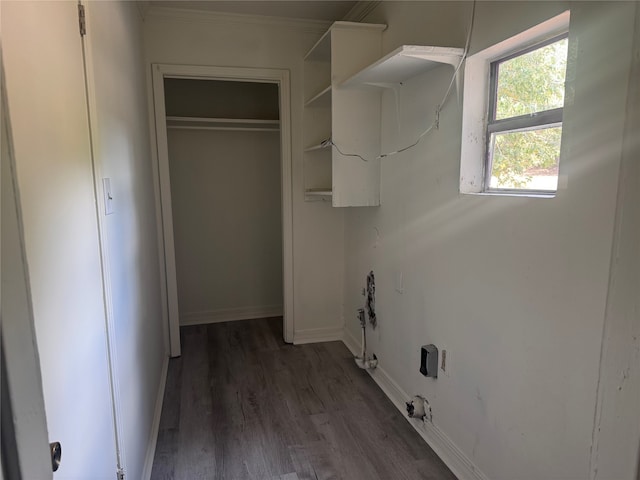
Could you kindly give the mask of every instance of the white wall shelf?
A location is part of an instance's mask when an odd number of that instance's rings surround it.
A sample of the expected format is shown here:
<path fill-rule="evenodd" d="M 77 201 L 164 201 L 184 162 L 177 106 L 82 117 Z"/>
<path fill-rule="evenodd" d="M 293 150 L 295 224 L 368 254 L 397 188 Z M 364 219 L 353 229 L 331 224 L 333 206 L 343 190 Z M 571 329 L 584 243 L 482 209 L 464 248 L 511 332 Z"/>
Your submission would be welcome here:
<path fill-rule="evenodd" d="M 381 56 L 382 35 L 385 25 L 347 22 L 335 22 L 311 49 L 304 59 L 304 89 L 306 98 L 304 116 L 304 171 L 303 169 L 305 201 L 330 201 L 333 207 L 376 206 L 380 204 L 380 163 L 377 157 L 380 147 L 380 90 L 343 88 L 341 83 Z M 355 160 L 351 152 L 372 160 L 367 162 Z M 319 141 L 330 137 L 333 142 Z M 338 147 L 332 149 L 332 142 Z"/>
<path fill-rule="evenodd" d="M 244 119 L 214 118 L 186 117 L 166 116 L 167 128 L 174 129 L 216 130 L 237 131 L 279 131 L 280 127 L 280 120 Z"/>
<path fill-rule="evenodd" d="M 318 200 L 324 200 L 328 201 L 331 200 L 333 194 L 331 189 L 325 188 L 314 188 L 305 190 L 305 199 L 309 201 Z"/>
<path fill-rule="evenodd" d="M 366 67 L 343 82 L 341 86 L 352 86 L 367 85 L 385 88 L 394 87 L 413 77 L 443 64 L 451 65 L 455 70 L 462 58 L 464 50 L 460 48 L 447 47 L 423 46 L 405 45 L 398 48 L 379 60 Z"/>
<path fill-rule="evenodd" d="M 327 107 L 331 106 L 332 92 L 332 87 L 328 86 L 315 95 L 305 103 L 305 107 Z"/>

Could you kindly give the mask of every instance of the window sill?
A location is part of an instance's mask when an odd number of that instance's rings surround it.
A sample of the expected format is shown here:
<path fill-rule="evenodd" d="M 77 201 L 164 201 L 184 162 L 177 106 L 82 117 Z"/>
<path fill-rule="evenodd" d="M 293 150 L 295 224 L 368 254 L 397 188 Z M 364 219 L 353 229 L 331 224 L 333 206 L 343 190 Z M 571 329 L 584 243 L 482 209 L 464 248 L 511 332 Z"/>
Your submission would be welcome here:
<path fill-rule="evenodd" d="M 469 196 L 496 197 L 536 198 L 552 199 L 556 197 L 557 192 L 540 192 L 526 191 L 522 192 L 508 191 L 487 191 L 485 192 L 460 192 L 460 195 Z"/>

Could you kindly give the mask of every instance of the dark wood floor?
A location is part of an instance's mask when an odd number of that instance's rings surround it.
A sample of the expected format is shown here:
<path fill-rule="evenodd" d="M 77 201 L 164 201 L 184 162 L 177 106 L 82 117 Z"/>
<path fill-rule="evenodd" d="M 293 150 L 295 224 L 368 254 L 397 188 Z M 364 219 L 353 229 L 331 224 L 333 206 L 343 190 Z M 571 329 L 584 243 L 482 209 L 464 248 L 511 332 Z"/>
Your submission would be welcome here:
<path fill-rule="evenodd" d="M 343 479 L 347 480 L 456 479 L 453 475 L 403 418 L 365 371 L 356 368 L 349 350 L 340 342 L 333 342 L 295 346 L 282 342 L 282 319 L 275 318 L 182 327 L 182 357 L 171 360 L 152 475 L 153 480 L 167 479 L 184 480 L 215 479 L 235 480 L 254 479 L 306 480 Z"/>

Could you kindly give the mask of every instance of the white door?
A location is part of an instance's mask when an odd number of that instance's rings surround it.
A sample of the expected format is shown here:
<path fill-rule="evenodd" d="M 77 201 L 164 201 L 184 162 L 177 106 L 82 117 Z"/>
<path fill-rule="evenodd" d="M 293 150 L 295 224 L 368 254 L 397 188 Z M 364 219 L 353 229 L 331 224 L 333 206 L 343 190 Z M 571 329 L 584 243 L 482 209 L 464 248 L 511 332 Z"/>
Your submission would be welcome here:
<path fill-rule="evenodd" d="M 71 2 L 16 2 L 2 1 L 1 7 L 3 53 L 9 114 L 11 124 L 17 177 L 23 220 L 26 257 L 29 270 L 35 329 L 40 358 L 44 401 L 50 441 L 61 441 L 63 453 L 61 465 L 54 479 L 114 479 L 117 466 L 113 404 L 110 377 L 102 274 L 84 79 L 82 46 L 78 25 L 77 3 Z"/>
<path fill-rule="evenodd" d="M 42 390 L 41 373 L 37 350 L 34 340 L 34 332 L 28 281 L 16 194 L 14 171 L 9 140 L 9 128 L 3 95 L 1 99 L 2 107 L 0 148 L 1 146 L 1 241 L 1 305 L 2 343 L 0 379 L 2 383 L 0 405 L 2 420 L 1 443 L 2 468 L 6 473 L 6 479 L 18 478 L 51 479 L 52 465 L 49 453 L 49 445 Z M 0 76 L 0 84 L 4 81 Z"/>

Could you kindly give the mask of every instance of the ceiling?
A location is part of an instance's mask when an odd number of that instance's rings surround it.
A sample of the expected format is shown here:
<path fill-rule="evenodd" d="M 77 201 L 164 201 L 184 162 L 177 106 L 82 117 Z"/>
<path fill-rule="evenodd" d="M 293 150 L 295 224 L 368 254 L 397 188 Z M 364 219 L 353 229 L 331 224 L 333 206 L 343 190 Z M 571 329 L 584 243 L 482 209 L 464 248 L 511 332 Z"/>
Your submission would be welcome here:
<path fill-rule="evenodd" d="M 164 7 L 239 14 L 279 17 L 326 21 L 334 21 L 346 19 L 348 13 L 360 2 L 354 1 L 338 1 L 296 0 L 286 1 L 264 0 L 260 1 L 244 0 L 227 1 L 215 0 L 202 1 L 184 0 L 154 0 L 146 2 L 148 7 Z"/>

